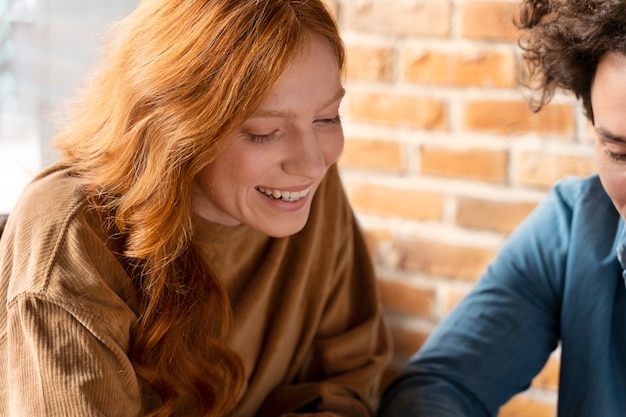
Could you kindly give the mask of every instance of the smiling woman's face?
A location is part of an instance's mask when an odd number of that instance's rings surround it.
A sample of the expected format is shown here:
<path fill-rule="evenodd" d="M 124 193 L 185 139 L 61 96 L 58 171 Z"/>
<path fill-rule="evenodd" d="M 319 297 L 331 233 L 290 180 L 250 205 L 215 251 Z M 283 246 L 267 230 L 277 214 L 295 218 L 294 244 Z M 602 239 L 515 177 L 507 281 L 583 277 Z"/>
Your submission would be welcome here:
<path fill-rule="evenodd" d="M 302 53 L 286 69 L 269 95 L 256 112 L 226 139 L 227 146 L 214 162 L 203 170 L 196 179 L 194 198 L 194 209 L 203 218 L 222 225 L 234 226 L 242 223 L 271 236 L 280 237 L 294 234 L 303 228 L 308 218 L 313 196 L 330 166 L 337 161 L 343 149 L 344 138 L 338 111 L 344 93 L 336 58 L 328 42 L 317 35 L 311 35 Z"/>
<path fill-rule="evenodd" d="M 599 175 L 604 188 L 610 197 L 622 218 L 626 219 L 626 55 L 615 53 L 608 53 L 599 61 L 591 91 L 591 101 L 594 117 L 594 124 L 597 135 L 596 142 L 596 156 Z"/>

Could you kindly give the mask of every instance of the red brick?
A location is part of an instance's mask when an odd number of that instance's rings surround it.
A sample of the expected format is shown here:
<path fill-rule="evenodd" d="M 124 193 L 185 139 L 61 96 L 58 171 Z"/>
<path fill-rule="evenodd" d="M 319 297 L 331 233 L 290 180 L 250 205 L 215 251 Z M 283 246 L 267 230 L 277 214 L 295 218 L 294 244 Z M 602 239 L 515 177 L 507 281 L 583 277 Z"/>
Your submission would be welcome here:
<path fill-rule="evenodd" d="M 369 0 L 350 0 L 343 3 L 346 7 L 348 29 L 352 31 L 364 31 L 368 33 L 376 33 L 403 36 L 415 36 L 444 37 L 449 35 L 451 26 L 452 6 L 451 2 L 446 0 L 415 0 L 411 1 Z"/>
<path fill-rule="evenodd" d="M 388 82 L 392 80 L 393 70 L 393 52 L 392 48 L 361 45 L 352 45 L 347 48 L 347 77 L 351 79 L 371 81 Z"/>
<path fill-rule="evenodd" d="M 387 310 L 391 312 L 405 314 L 423 316 L 431 316 L 433 312 L 435 300 L 435 293 L 433 289 L 416 288 L 400 281 L 394 280 L 380 280 L 379 283 L 383 304 Z"/>
<path fill-rule="evenodd" d="M 420 151 L 421 163 L 421 172 L 424 174 L 483 180 L 496 183 L 503 183 L 507 180 L 508 164 L 508 156 L 507 151 L 501 150 L 473 149 L 462 150 L 456 149 L 450 149 L 437 146 L 428 146 L 426 145 L 421 147 Z"/>
<path fill-rule="evenodd" d="M 407 81 L 422 84 L 461 86 L 506 87 L 512 87 L 517 84 L 516 65 L 516 59 L 512 54 L 484 51 L 470 54 L 461 52 L 443 52 L 431 50 L 419 50 L 409 49 L 404 52 L 404 76 Z"/>
<path fill-rule="evenodd" d="M 346 180 L 344 182 L 351 204 L 358 210 L 365 213 L 399 217 L 417 220 L 437 220 L 441 219 L 443 208 L 444 197 L 441 193 L 429 191 L 408 190 Z"/>
<path fill-rule="evenodd" d="M 556 181 L 566 176 L 586 176 L 596 172 L 596 166 L 595 159 L 591 154 L 588 156 L 570 155 L 548 154 L 544 152 L 538 152 L 529 151 L 521 153 L 515 176 L 515 182 L 524 185 L 547 189 L 553 185 Z"/>
<path fill-rule="evenodd" d="M 400 256 L 400 268 L 406 271 L 441 277 L 452 278 L 468 281 L 476 281 L 485 269 L 488 264 L 495 256 L 496 249 L 491 249 L 458 245 L 422 240 L 416 241 L 401 241 L 395 243 L 395 247 Z"/>
<path fill-rule="evenodd" d="M 517 15 L 519 8 L 518 2 L 477 1 L 461 2 L 462 10 L 462 36 L 466 38 L 492 40 L 513 40 L 518 38 L 518 32 L 514 24 L 514 19 Z"/>
<path fill-rule="evenodd" d="M 507 135 L 515 133 L 533 132 L 558 135 L 571 138 L 574 131 L 574 111 L 572 106 L 568 104 L 551 104 L 545 107 L 537 114 L 530 111 L 528 103 L 524 101 L 506 101 L 488 100 L 482 101 L 467 102 L 465 106 L 464 127 L 471 131 L 488 131 Z"/>
<path fill-rule="evenodd" d="M 371 93 L 352 91 L 346 96 L 348 112 L 351 118 L 358 122 L 363 122 L 401 127 L 403 126 L 424 129 L 442 130 L 447 128 L 448 124 L 445 106 L 443 101 L 436 99 L 396 93 Z"/>
<path fill-rule="evenodd" d="M 537 202 L 496 201 L 467 197 L 462 197 L 457 200 L 458 208 L 455 219 L 458 225 L 471 228 L 489 230 L 500 232 L 509 233 L 515 229 L 519 224 L 536 206 Z"/>
<path fill-rule="evenodd" d="M 367 228 L 369 229 L 364 229 L 364 233 L 368 236 L 378 241 L 379 240 L 387 240 L 391 238 L 392 237 L 392 233 L 390 231 L 381 229 L 375 229 Z"/>
<path fill-rule="evenodd" d="M 371 170 L 374 171 L 383 171 L 401 173 L 406 170 L 405 157 L 403 150 L 400 144 L 396 141 L 371 139 L 346 138 L 344 150 L 339 162 L 342 167 L 346 167 Z"/>

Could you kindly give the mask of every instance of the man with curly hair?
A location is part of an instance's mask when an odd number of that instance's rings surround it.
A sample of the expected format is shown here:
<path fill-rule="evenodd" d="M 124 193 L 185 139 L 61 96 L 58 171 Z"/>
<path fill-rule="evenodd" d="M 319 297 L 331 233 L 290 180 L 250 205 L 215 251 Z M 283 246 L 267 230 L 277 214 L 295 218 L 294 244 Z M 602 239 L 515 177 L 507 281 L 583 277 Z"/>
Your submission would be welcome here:
<path fill-rule="evenodd" d="M 567 178 L 560 181 L 547 197 L 510 237 L 473 290 L 439 326 L 384 394 L 379 413 L 381 417 L 495 416 L 501 406 L 514 395 L 528 388 L 554 349 L 561 345 L 561 362 L 558 413 L 561 417 L 626 415 L 626 194 L 626 0 L 524 0 L 518 23 L 521 32 L 520 45 L 529 70 L 525 82 L 536 94 L 532 103 L 534 111 L 540 111 L 557 89 L 573 93 L 582 103 L 596 134 L 595 145 L 598 173 L 587 178 Z"/>

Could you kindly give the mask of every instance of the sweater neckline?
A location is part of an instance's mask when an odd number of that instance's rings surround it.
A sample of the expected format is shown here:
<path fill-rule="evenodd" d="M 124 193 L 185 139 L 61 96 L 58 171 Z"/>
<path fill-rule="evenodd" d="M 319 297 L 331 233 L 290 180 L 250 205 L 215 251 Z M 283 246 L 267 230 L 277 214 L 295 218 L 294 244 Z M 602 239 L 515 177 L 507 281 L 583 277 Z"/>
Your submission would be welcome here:
<path fill-rule="evenodd" d="M 194 213 L 192 217 L 194 235 L 193 236 L 193 241 L 198 244 L 209 243 L 213 244 L 218 243 L 222 243 L 227 241 L 240 238 L 252 230 L 248 225 L 242 224 L 235 226 L 225 226 L 208 220 L 195 213 Z"/>

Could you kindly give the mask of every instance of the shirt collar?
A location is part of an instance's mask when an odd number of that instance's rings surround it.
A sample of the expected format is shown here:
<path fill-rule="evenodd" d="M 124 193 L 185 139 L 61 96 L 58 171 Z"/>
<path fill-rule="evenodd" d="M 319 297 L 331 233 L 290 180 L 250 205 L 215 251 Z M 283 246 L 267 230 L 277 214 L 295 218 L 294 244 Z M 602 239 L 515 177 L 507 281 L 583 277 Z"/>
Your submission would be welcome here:
<path fill-rule="evenodd" d="M 626 284 L 626 228 L 625 223 L 623 218 L 620 218 L 619 222 L 618 227 L 615 252 L 618 260 L 623 270 L 622 274 Z"/>

